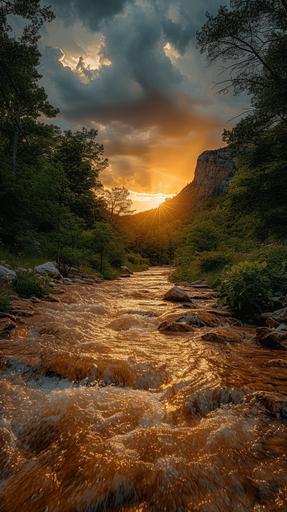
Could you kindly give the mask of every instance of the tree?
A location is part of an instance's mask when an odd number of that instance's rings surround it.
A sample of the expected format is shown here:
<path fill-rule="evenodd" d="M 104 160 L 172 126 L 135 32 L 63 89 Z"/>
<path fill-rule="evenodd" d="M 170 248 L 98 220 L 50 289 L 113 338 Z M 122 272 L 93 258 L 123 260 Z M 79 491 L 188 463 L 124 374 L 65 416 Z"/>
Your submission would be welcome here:
<path fill-rule="evenodd" d="M 247 123 L 241 122 L 241 136 L 243 135 L 247 124 L 249 137 L 251 126 L 254 134 L 258 128 L 268 127 L 276 123 L 287 120 L 287 63 L 286 59 L 287 43 L 287 0 L 230 0 L 230 8 L 222 5 L 215 16 L 207 15 L 207 21 L 197 35 L 198 43 L 202 53 L 206 53 L 208 58 L 211 62 L 222 61 L 229 77 L 219 84 L 221 92 L 233 89 L 235 93 L 245 92 L 251 96 L 252 115 L 247 118 Z M 225 139 L 229 135 L 225 133 Z"/>
<path fill-rule="evenodd" d="M 131 209 L 132 205 L 132 201 L 130 198 L 130 192 L 124 187 L 115 187 L 111 189 L 106 189 L 100 192 L 99 196 L 102 200 L 108 212 L 112 216 L 116 216 L 132 214 L 135 211 Z"/>
<path fill-rule="evenodd" d="M 40 0 L 0 0 L 0 64 L 1 68 L 0 83 L 0 112 L 1 118 L 11 130 L 10 147 L 11 162 L 14 175 L 17 169 L 17 158 L 19 139 L 29 145 L 28 125 L 42 114 L 48 117 L 53 117 L 58 112 L 49 103 L 44 88 L 39 86 L 40 75 L 37 69 L 40 61 L 40 53 L 38 47 L 38 43 L 40 36 L 39 30 L 45 22 L 49 22 L 55 17 L 49 8 L 41 6 Z M 13 34 L 9 22 L 15 16 L 19 16 L 27 22 L 18 38 Z"/>
<path fill-rule="evenodd" d="M 68 200 L 73 213 L 87 222 L 90 227 L 97 221 L 100 220 L 100 203 L 95 193 L 96 189 L 100 188 L 99 176 L 100 172 L 106 168 L 108 164 L 107 160 L 104 156 L 104 149 L 102 145 L 97 142 L 97 130 L 87 130 L 83 129 L 74 133 L 70 131 L 66 131 L 59 136 L 58 141 L 54 155 L 54 163 L 62 168 L 68 181 L 70 196 Z"/>

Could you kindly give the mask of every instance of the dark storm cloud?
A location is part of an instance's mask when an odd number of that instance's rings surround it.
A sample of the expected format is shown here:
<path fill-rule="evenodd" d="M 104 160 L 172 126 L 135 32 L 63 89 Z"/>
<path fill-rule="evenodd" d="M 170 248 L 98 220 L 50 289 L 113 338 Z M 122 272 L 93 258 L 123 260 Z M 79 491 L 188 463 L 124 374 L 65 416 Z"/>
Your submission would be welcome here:
<path fill-rule="evenodd" d="M 198 1 L 184 0 L 67 0 L 53 1 L 57 18 L 44 34 L 42 67 L 43 83 L 53 104 L 61 109 L 59 118 L 61 126 L 78 128 L 82 125 L 99 127 L 101 139 L 104 143 L 112 167 L 106 172 L 106 184 L 124 184 L 134 190 L 147 190 L 171 192 L 191 179 L 197 154 L 204 149 L 220 144 L 220 133 L 223 127 L 224 108 L 229 118 L 233 117 L 232 102 L 215 98 L 215 93 L 210 91 L 213 74 L 195 48 L 195 34 L 204 21 L 206 9 L 215 12 L 221 0 Z M 93 53 L 97 58 L 93 69 Z M 170 189 L 164 188 L 170 180 Z M 178 179 L 173 171 L 177 168 Z M 44 48 L 46 42 L 51 48 Z M 100 68 L 95 64 L 100 61 Z"/>
<path fill-rule="evenodd" d="M 92 30 L 98 30 L 100 23 L 104 20 L 111 18 L 122 11 L 128 0 L 51 0 L 50 2 L 57 16 L 61 17 L 68 23 L 75 21 L 80 20 L 88 27 Z"/>

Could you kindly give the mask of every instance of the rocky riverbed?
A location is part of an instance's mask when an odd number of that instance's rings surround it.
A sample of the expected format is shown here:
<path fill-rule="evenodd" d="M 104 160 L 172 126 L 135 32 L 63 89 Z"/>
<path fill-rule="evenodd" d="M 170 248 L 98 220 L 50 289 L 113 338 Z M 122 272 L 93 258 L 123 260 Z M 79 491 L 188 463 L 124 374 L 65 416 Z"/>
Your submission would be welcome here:
<path fill-rule="evenodd" d="M 287 360 L 284 310 L 263 316 L 260 327 L 244 325 L 227 310 L 219 306 L 215 292 L 202 283 L 172 289 L 168 281 L 169 269 L 154 268 L 130 277 L 109 282 L 97 282 L 81 276 L 74 280 L 55 281 L 52 293 L 43 301 L 14 299 L 12 314 L 1 317 L 0 402 L 1 411 L 0 434 L 0 512 L 8 512 L 175 511 L 222 512 L 270 512 L 287 510 Z"/>

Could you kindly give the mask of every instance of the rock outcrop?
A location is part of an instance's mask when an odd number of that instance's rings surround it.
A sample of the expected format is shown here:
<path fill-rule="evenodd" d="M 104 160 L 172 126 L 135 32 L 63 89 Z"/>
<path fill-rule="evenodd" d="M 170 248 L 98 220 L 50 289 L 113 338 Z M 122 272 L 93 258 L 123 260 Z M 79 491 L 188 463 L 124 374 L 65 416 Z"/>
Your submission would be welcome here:
<path fill-rule="evenodd" d="M 34 271 L 39 274 L 47 274 L 54 278 L 58 279 L 62 277 L 59 271 L 59 270 L 54 262 L 46 262 L 46 263 L 39 265 L 35 267 Z"/>
<path fill-rule="evenodd" d="M 228 190 L 230 180 L 234 177 L 236 170 L 235 164 L 226 148 L 221 148 L 216 150 L 206 151 L 199 156 L 196 167 L 193 181 L 189 184 L 180 192 L 176 198 L 178 200 L 185 200 L 189 198 L 189 200 L 193 206 L 197 206 L 209 197 L 213 197 L 225 194 Z"/>

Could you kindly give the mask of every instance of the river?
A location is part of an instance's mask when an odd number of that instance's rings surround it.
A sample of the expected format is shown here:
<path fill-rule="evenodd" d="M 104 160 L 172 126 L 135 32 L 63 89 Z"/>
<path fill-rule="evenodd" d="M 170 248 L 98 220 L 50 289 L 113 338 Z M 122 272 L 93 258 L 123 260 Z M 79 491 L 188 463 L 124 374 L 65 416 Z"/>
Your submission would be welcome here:
<path fill-rule="evenodd" d="M 131 277 L 90 286 L 79 283 L 63 287 L 59 303 L 42 302 L 35 306 L 35 314 L 16 329 L 10 340 L 1 340 L 0 419 L 0 512 L 94 512 L 98 511 L 161 512 L 282 512 L 287 510 L 287 422 L 271 416 L 258 400 L 250 398 L 257 391 L 287 392 L 287 368 L 269 364 L 279 354 L 257 346 L 252 339 L 253 329 L 246 329 L 243 343 L 212 343 L 200 339 L 207 328 L 196 329 L 192 332 L 167 334 L 159 331 L 158 326 L 169 314 L 186 312 L 182 306 L 163 301 L 163 295 L 170 287 L 167 268 L 154 268 Z M 199 309 L 216 308 L 216 302 L 208 291 L 202 290 L 200 299 L 195 301 Z"/>

